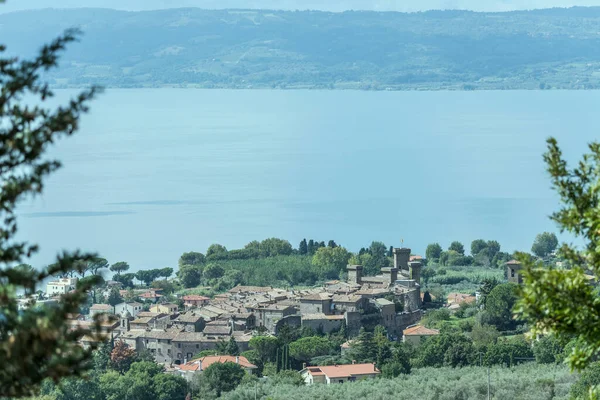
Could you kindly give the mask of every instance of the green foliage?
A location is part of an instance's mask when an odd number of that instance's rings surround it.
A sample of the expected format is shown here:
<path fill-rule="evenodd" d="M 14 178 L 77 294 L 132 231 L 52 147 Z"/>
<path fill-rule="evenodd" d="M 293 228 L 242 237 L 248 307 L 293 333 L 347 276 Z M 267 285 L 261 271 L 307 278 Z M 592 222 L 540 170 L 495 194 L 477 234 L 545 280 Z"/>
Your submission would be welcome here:
<path fill-rule="evenodd" d="M 187 252 L 182 254 L 178 262 L 180 268 L 184 266 L 189 265 L 197 266 L 204 265 L 206 261 L 206 257 L 202 253 L 196 252 Z"/>
<path fill-rule="evenodd" d="M 0 329 L 0 397 L 21 397 L 35 394 L 45 378 L 57 379 L 84 374 L 89 369 L 93 349 L 82 349 L 76 342 L 86 333 L 81 329 L 71 330 L 66 321 L 68 313 L 76 313 L 87 300 L 87 291 L 99 282 L 99 277 L 77 286 L 75 291 L 62 296 L 61 302 L 52 307 L 42 306 L 19 310 L 17 296 L 20 291 L 29 296 L 49 277 L 79 273 L 83 275 L 90 262 L 100 268 L 97 256 L 90 254 L 62 253 L 55 264 L 39 270 L 15 267 L 37 251 L 37 246 L 16 240 L 17 224 L 15 208 L 23 200 L 42 192 L 45 178 L 60 167 L 60 162 L 46 159 L 43 154 L 60 138 L 72 135 L 78 128 L 80 115 L 88 110 L 88 103 L 95 95 L 96 89 L 84 91 L 71 100 L 68 105 L 54 109 L 45 108 L 44 102 L 54 95 L 39 77 L 57 66 L 58 54 L 77 37 L 78 31 L 67 31 L 64 35 L 45 46 L 33 60 L 24 60 L 5 56 L 0 61 L 0 210 L 0 305 L 3 314 Z M 93 324 L 91 336 L 101 339 L 99 318 Z M 39 102 L 41 106 L 31 107 L 31 101 Z M 27 105 L 20 103 L 24 98 L 28 99 Z M 4 53 L 5 47 L 0 45 L 0 53 Z"/>
<path fill-rule="evenodd" d="M 476 256 L 478 254 L 483 250 L 487 248 L 487 244 L 485 240 L 481 239 L 477 239 L 471 242 L 471 254 L 472 256 Z"/>
<path fill-rule="evenodd" d="M 594 362 L 589 365 L 581 374 L 579 378 L 571 387 L 571 394 L 572 398 L 577 399 L 584 399 L 588 398 L 588 394 L 593 387 L 600 386 L 600 362 Z"/>
<path fill-rule="evenodd" d="M 496 328 L 495 326 L 478 323 L 473 325 L 471 331 L 470 336 L 476 348 L 483 349 L 491 345 L 496 343 L 496 342 L 500 336 L 500 332 Z"/>
<path fill-rule="evenodd" d="M 440 326 L 442 322 L 450 320 L 451 316 L 449 310 L 445 308 L 440 309 L 428 311 L 422 321 L 424 325 L 430 328 L 435 328 Z"/>
<path fill-rule="evenodd" d="M 286 240 L 275 238 L 270 238 L 262 241 L 259 246 L 259 253 L 261 257 L 270 257 L 291 255 L 293 250 L 291 244 Z"/>
<path fill-rule="evenodd" d="M 117 274 L 113 276 L 113 280 L 114 280 L 121 283 L 122 284 L 124 288 L 133 288 L 134 286 L 133 279 L 135 278 L 135 274 L 131 273 L 127 273 L 129 274 Z"/>
<path fill-rule="evenodd" d="M 202 374 L 198 377 L 199 386 L 213 392 L 218 396 L 225 392 L 228 392 L 236 388 L 242 381 L 246 373 L 240 365 L 230 362 L 226 362 L 224 363 L 214 363 L 204 370 Z"/>
<path fill-rule="evenodd" d="M 317 268 L 319 275 L 324 278 L 334 279 L 339 277 L 340 273 L 344 271 L 352 254 L 344 248 L 339 246 L 334 248 L 330 247 L 322 247 L 317 250 L 312 259 L 312 264 Z"/>
<path fill-rule="evenodd" d="M 552 335 L 547 335 L 542 337 L 537 341 L 534 342 L 533 351 L 536 361 L 541 364 L 550 364 L 554 363 L 558 364 L 564 361 L 563 347 L 560 343 L 557 338 Z"/>
<path fill-rule="evenodd" d="M 256 389 L 258 399 L 314 400 L 337 399 L 379 399 L 412 400 L 416 398 L 448 400 L 453 399 L 487 399 L 487 369 L 475 366 L 460 368 L 432 368 L 414 369 L 410 375 L 402 375 L 394 379 L 372 379 L 341 385 L 313 385 L 301 386 L 265 384 L 242 386 L 223 396 L 224 400 L 254 399 Z M 531 363 L 516 366 L 510 369 L 502 367 L 492 367 L 490 375 L 492 399 L 520 399 L 535 400 L 564 399 L 568 398 L 571 384 L 576 380 L 576 376 L 569 373 L 568 369 L 562 366 L 546 365 L 539 366 Z"/>
<path fill-rule="evenodd" d="M 413 360 L 413 365 L 417 367 L 433 367 L 450 366 L 454 367 L 471 365 L 474 361 L 476 356 L 471 340 L 462 334 L 441 333 L 441 334 L 430 337 L 425 340 L 418 349 L 416 357 Z"/>
<path fill-rule="evenodd" d="M 284 385 L 299 386 L 303 386 L 305 383 L 304 379 L 300 373 L 296 371 L 290 370 L 284 370 L 270 376 L 270 380 L 272 385 Z"/>
<path fill-rule="evenodd" d="M 361 326 L 358 336 L 352 341 L 351 347 L 349 351 L 350 356 L 355 360 L 360 363 L 367 362 L 375 362 L 377 355 L 378 347 L 375 341 L 372 333 L 368 332 Z"/>
<path fill-rule="evenodd" d="M 314 336 L 312 337 L 305 337 L 293 342 L 289 346 L 290 356 L 301 362 L 309 362 L 312 358 L 329 354 L 331 352 L 332 348 L 330 340 L 324 337 Z"/>
<path fill-rule="evenodd" d="M 460 255 L 464 256 L 465 254 L 464 246 L 461 242 L 457 241 L 453 241 L 450 245 L 448 249 L 448 251 L 453 251 L 459 254 Z"/>
<path fill-rule="evenodd" d="M 159 269 L 153 269 L 149 270 L 141 270 L 136 273 L 135 274 L 135 278 L 142 282 L 147 286 L 148 286 L 155 280 L 163 274 L 163 270 Z"/>
<path fill-rule="evenodd" d="M 118 289 L 114 288 L 112 288 L 107 299 L 107 303 L 113 307 L 118 304 L 122 303 L 123 301 L 122 297 L 121 297 Z"/>
<path fill-rule="evenodd" d="M 172 374 L 157 374 L 153 380 L 153 387 L 156 395 L 155 400 L 176 400 L 185 399 L 187 392 L 187 383 L 185 379 L 179 376 L 176 376 Z"/>
<path fill-rule="evenodd" d="M 227 254 L 228 252 L 226 247 L 219 244 L 211 244 L 207 250 L 206 255 L 206 259 L 210 261 L 227 259 Z"/>
<path fill-rule="evenodd" d="M 110 271 L 114 272 L 118 275 L 119 275 L 123 272 L 127 271 L 130 267 L 128 263 L 126 262 L 119 262 L 112 264 L 110 267 Z"/>
<path fill-rule="evenodd" d="M 239 349 L 238 345 L 233 336 L 231 336 L 229 340 L 225 349 L 225 354 L 235 356 L 239 355 Z"/>
<path fill-rule="evenodd" d="M 306 239 L 304 238 L 300 243 L 299 245 L 298 252 L 301 255 L 307 255 L 308 253 L 308 245 Z"/>
<path fill-rule="evenodd" d="M 558 239 L 554 233 L 545 232 L 537 235 L 531 249 L 532 253 L 541 258 L 546 257 L 556 249 L 558 245 Z"/>
<path fill-rule="evenodd" d="M 439 259 L 441 255 L 443 250 L 439 243 L 432 243 L 427 246 L 426 251 L 426 259 L 431 261 L 436 263 Z"/>
<path fill-rule="evenodd" d="M 425 284 L 425 287 L 427 287 L 430 280 L 432 278 L 436 275 L 436 271 L 431 267 L 425 267 L 421 272 L 421 280 L 422 278 Z"/>
<path fill-rule="evenodd" d="M 484 363 L 487 365 L 492 365 L 497 364 L 507 366 L 511 366 L 524 361 L 522 358 L 533 358 L 533 352 L 530 344 L 521 337 L 518 337 L 511 340 L 499 340 L 488 347 L 484 357 Z"/>
<path fill-rule="evenodd" d="M 183 287 L 188 288 L 192 288 L 196 287 L 201 284 L 202 274 L 202 269 L 200 266 L 192 265 L 182 265 L 177 272 L 177 276 Z"/>
<path fill-rule="evenodd" d="M 277 338 L 272 336 L 256 336 L 251 338 L 249 342 L 249 347 L 257 352 L 259 358 L 264 362 L 275 361 L 276 355 L 277 350 L 279 343 Z"/>
<path fill-rule="evenodd" d="M 211 263 L 204 267 L 203 274 L 204 281 L 208 283 L 211 282 L 216 279 L 221 278 L 224 274 L 224 269 L 220 265 Z"/>
<path fill-rule="evenodd" d="M 500 330 L 510 330 L 516 328 L 517 322 L 513 317 L 513 308 L 517 301 L 517 285 L 510 283 L 498 285 L 492 289 L 486 298 L 485 309 L 486 313 L 490 316 L 486 322 L 496 326 Z"/>

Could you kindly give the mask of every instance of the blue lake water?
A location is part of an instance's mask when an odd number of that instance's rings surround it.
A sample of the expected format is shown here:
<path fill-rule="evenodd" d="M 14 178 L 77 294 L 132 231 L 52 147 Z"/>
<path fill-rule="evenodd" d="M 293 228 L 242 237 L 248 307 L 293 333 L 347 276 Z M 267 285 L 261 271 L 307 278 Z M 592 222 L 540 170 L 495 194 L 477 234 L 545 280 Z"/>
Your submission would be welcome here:
<path fill-rule="evenodd" d="M 51 153 L 61 159 L 65 166 L 49 180 L 44 194 L 20 205 L 20 237 L 39 243 L 42 251 L 31 260 L 34 265 L 49 263 L 60 249 L 80 249 L 97 251 L 111 262 L 128 261 L 133 269 L 175 266 L 181 253 L 192 250 L 203 251 L 213 242 L 235 249 L 254 239 L 277 237 L 288 239 L 295 247 L 302 238 L 332 239 L 354 251 L 376 239 L 398 246 L 401 239 L 417 253 L 423 253 L 427 243 L 438 241 L 445 247 L 454 239 L 467 243 L 476 238 L 499 240 L 504 250 L 529 249 L 537 232 L 557 229 L 547 217 L 558 205 L 545 172 L 542 156 L 547 136 L 557 136 L 567 156 L 575 161 L 586 148 L 586 143 L 600 137 L 600 92 L 587 91 L 401 92 L 319 91 L 249 91 L 174 89 L 143 89 L 135 90 L 108 90 L 93 103 L 91 113 L 84 117 L 79 134 L 58 143 Z M 76 91 L 58 91 L 56 100 L 65 100 Z"/>

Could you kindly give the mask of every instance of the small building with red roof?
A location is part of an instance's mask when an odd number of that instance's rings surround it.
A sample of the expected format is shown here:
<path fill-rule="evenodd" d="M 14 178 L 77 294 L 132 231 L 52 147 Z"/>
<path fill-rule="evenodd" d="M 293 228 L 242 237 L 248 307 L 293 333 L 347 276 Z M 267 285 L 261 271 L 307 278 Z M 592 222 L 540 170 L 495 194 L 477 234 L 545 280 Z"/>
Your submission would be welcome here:
<path fill-rule="evenodd" d="M 181 298 L 183 299 L 186 310 L 192 308 L 197 307 L 201 307 L 209 303 L 211 298 L 199 295 L 186 295 Z"/>
<path fill-rule="evenodd" d="M 380 372 L 373 363 L 358 364 L 352 363 L 354 364 L 343 365 L 321 366 L 309 366 L 300 371 L 307 385 L 320 383 L 329 384 L 334 384 L 357 381 L 376 377 Z"/>
<path fill-rule="evenodd" d="M 246 357 L 240 356 L 208 356 L 192 360 L 184 364 L 178 366 L 174 366 L 174 371 L 190 382 L 196 374 L 201 373 L 212 364 L 219 363 L 226 363 L 228 362 L 240 365 L 247 373 L 251 373 L 259 367 L 249 362 Z"/>
<path fill-rule="evenodd" d="M 432 336 L 439 335 L 439 330 L 427 328 L 421 325 L 415 325 L 409 327 L 403 331 L 403 343 L 410 343 L 417 346 L 425 339 Z"/>

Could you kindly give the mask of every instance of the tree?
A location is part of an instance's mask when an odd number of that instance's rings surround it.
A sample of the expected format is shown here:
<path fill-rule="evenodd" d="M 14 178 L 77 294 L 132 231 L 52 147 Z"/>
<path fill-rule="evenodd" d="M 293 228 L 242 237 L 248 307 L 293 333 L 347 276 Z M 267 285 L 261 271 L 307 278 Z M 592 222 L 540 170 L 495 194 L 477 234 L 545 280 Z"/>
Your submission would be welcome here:
<path fill-rule="evenodd" d="M 308 255 L 313 256 L 318 247 L 318 243 L 316 248 L 315 245 L 315 244 L 313 239 L 310 239 L 307 246 Z"/>
<path fill-rule="evenodd" d="M 107 260 L 103 258 L 96 257 L 89 261 L 88 260 L 89 265 L 88 268 L 90 272 L 94 275 L 99 275 L 99 271 L 103 269 L 109 268 L 109 264 Z"/>
<path fill-rule="evenodd" d="M 201 282 L 202 276 L 202 272 L 201 267 L 193 265 L 185 265 L 180 267 L 177 273 L 177 276 L 182 285 L 186 288 L 193 288 L 198 286 Z"/>
<path fill-rule="evenodd" d="M 110 271 L 114 272 L 118 275 L 119 275 L 123 272 L 127 271 L 130 267 L 128 263 L 126 262 L 117 262 L 110 266 Z"/>
<path fill-rule="evenodd" d="M 227 355 L 231 355 L 235 356 L 239 355 L 239 348 L 233 336 L 231 336 L 225 349 L 225 354 Z"/>
<path fill-rule="evenodd" d="M 517 301 L 517 285 L 510 283 L 497 285 L 486 297 L 485 310 L 491 318 L 489 322 L 501 330 L 509 330 L 514 328 L 517 323 L 513 316 L 513 308 Z"/>
<path fill-rule="evenodd" d="M 441 256 L 442 252 L 442 248 L 439 243 L 432 243 L 427 246 L 426 251 L 426 259 L 435 262 L 439 260 Z"/>
<path fill-rule="evenodd" d="M 538 341 L 534 342 L 533 351 L 535 358 L 537 363 L 542 364 L 557 364 L 561 363 L 564 359 L 563 354 L 563 348 L 557 338 L 552 335 L 546 335 L 539 339 Z"/>
<path fill-rule="evenodd" d="M 222 277 L 224 273 L 224 270 L 220 265 L 216 264 L 209 264 L 204 268 L 203 272 L 203 276 L 206 281 L 209 282 L 214 279 L 217 279 Z"/>
<path fill-rule="evenodd" d="M 184 399 L 187 393 L 187 381 L 182 377 L 171 374 L 160 373 L 154 376 L 153 383 L 153 388 L 156 395 L 155 400 L 180 400 Z"/>
<path fill-rule="evenodd" d="M 80 93 L 67 105 L 53 110 L 45 107 L 43 103 L 54 95 L 47 85 L 40 81 L 41 74 L 57 66 L 58 54 L 79 35 L 78 31 L 71 30 L 43 48 L 32 60 L 19 60 L 11 56 L 0 59 L 0 169 L 0 308 L 3 312 L 0 327 L 0 397 L 18 397 L 36 394 L 44 378 L 58 379 L 86 373 L 94 347 L 83 350 L 76 342 L 86 333 L 80 329 L 71 331 L 66 321 L 69 313 L 76 313 L 87 300 L 87 292 L 94 283 L 90 281 L 68 294 L 54 307 L 41 306 L 19 311 L 17 293 L 30 294 L 49 277 L 69 274 L 74 271 L 82 272 L 82 267 L 76 260 L 89 261 L 95 258 L 94 254 L 62 253 L 55 264 L 36 271 L 25 271 L 14 267 L 36 252 L 37 246 L 16 240 L 17 222 L 15 207 L 24 199 L 42 192 L 45 179 L 60 167 L 60 162 L 46 159 L 43 153 L 60 138 L 74 134 L 78 130 L 80 116 L 88 110 L 88 104 L 98 91 L 94 88 Z M 101 339 L 99 320 L 93 325 L 92 336 Z M 39 101 L 40 106 L 31 107 L 32 101 Z M 20 103 L 23 98 L 28 98 L 27 105 Z M 0 52 L 6 50 L 2 45 Z"/>
<path fill-rule="evenodd" d="M 304 255 L 308 254 L 308 245 L 306 240 L 305 238 L 300 242 L 299 247 L 299 253 L 300 255 Z"/>
<path fill-rule="evenodd" d="M 485 240 L 481 239 L 477 239 L 471 242 L 471 255 L 474 257 L 480 253 L 483 250 L 487 248 L 487 244 Z"/>
<path fill-rule="evenodd" d="M 600 385 L 600 362 L 595 362 L 591 364 L 586 370 L 582 372 L 578 380 L 571 387 L 570 393 L 572 399 L 587 399 L 590 392 L 590 390 L 594 390 L 594 388 Z"/>
<path fill-rule="evenodd" d="M 418 367 L 422 367 L 463 366 L 471 364 L 476 356 L 470 339 L 461 334 L 451 333 L 441 333 L 441 334 L 430 337 L 419 347 L 413 364 Z"/>
<path fill-rule="evenodd" d="M 523 358 L 533 358 L 533 353 L 530 345 L 522 337 L 511 340 L 503 340 L 489 346 L 484 357 L 484 362 L 488 365 L 493 365 L 498 364 L 508 366 L 512 366 L 521 362 Z"/>
<path fill-rule="evenodd" d="M 322 247 L 317 250 L 312 259 L 312 264 L 318 268 L 321 277 L 328 279 L 337 278 L 340 272 L 345 269 L 352 254 L 342 247 L 337 247 L 333 248 L 329 247 Z"/>
<path fill-rule="evenodd" d="M 181 267 L 185 265 L 196 265 L 194 266 L 204 265 L 206 261 L 206 257 L 202 253 L 196 252 L 185 252 L 187 253 L 183 253 L 179 260 L 178 265 L 179 263 L 179 267 Z"/>
<path fill-rule="evenodd" d="M 104 400 L 105 398 L 99 385 L 96 379 L 89 379 L 69 378 L 67 379 L 63 379 L 53 392 L 55 400 Z"/>
<path fill-rule="evenodd" d="M 501 248 L 500 243 L 494 240 L 491 240 L 487 242 L 487 250 L 489 251 L 489 255 L 492 259 L 493 258 L 499 253 L 500 253 Z"/>
<path fill-rule="evenodd" d="M 274 257 L 280 255 L 288 255 L 292 254 L 293 249 L 291 244 L 286 240 L 275 238 L 264 239 L 260 244 L 260 257 Z"/>
<path fill-rule="evenodd" d="M 474 344 L 477 348 L 482 349 L 487 347 L 495 343 L 500 336 L 500 332 L 496 328 L 495 326 L 484 324 L 477 323 L 473 325 L 470 336 Z"/>
<path fill-rule="evenodd" d="M 96 301 L 97 293 L 98 288 L 105 284 L 105 280 L 101 276 L 97 275 L 93 275 L 83 278 L 79 279 L 77 283 L 78 286 L 84 285 L 89 286 L 89 283 L 93 285 L 89 290 L 90 295 L 94 302 Z"/>
<path fill-rule="evenodd" d="M 279 343 L 278 338 L 271 336 L 256 336 L 251 338 L 249 342 L 249 347 L 257 352 L 258 355 L 263 362 L 274 361 L 276 357 L 276 353 Z"/>
<path fill-rule="evenodd" d="M 368 250 L 369 258 L 366 254 L 361 257 L 362 264 L 364 268 L 364 275 L 375 275 L 380 273 L 381 268 L 389 267 L 390 261 L 388 257 L 386 256 L 387 252 L 387 248 L 384 243 L 375 241 L 374 240 Z"/>
<path fill-rule="evenodd" d="M 434 277 L 436 275 L 436 271 L 431 267 L 426 267 L 422 269 L 421 273 L 421 277 L 424 281 L 425 287 L 427 287 L 430 279 Z"/>
<path fill-rule="evenodd" d="M 558 239 L 554 233 L 545 232 L 537 235 L 533 244 L 531 250 L 535 255 L 541 258 L 545 257 L 549 255 L 557 248 L 558 244 Z"/>
<path fill-rule="evenodd" d="M 336 248 L 338 246 L 334 240 L 329 240 L 328 245 L 327 243 L 327 247 L 332 248 Z"/>
<path fill-rule="evenodd" d="M 130 348 L 124 341 L 120 340 L 115 343 L 115 345 L 111 353 L 111 368 L 121 373 L 124 373 L 128 371 L 135 360 L 136 354 L 135 349 Z"/>
<path fill-rule="evenodd" d="M 228 252 L 226 247 L 219 244 L 211 244 L 207 250 L 206 255 L 206 259 L 209 260 L 222 260 L 227 259 L 227 254 Z"/>
<path fill-rule="evenodd" d="M 113 276 L 113 280 L 119 282 L 123 285 L 124 288 L 132 288 L 134 287 L 133 280 L 136 276 L 136 274 L 131 273 L 127 273 L 129 274 L 115 275 Z"/>
<path fill-rule="evenodd" d="M 110 365 L 111 361 L 110 357 L 112 350 L 112 340 L 103 342 L 93 354 L 93 369 L 98 372 L 103 372 L 107 370 Z"/>
<path fill-rule="evenodd" d="M 464 256 L 465 252 L 463 244 L 458 241 L 453 241 L 450 245 L 448 249 L 450 251 L 454 251 L 458 253 L 459 254 Z"/>
<path fill-rule="evenodd" d="M 155 278 L 155 275 L 152 270 L 140 270 L 135 274 L 135 278 L 142 282 L 148 287 Z"/>
<path fill-rule="evenodd" d="M 173 273 L 173 268 L 167 267 L 160 270 L 160 277 L 165 277 L 163 278 L 168 279 Z"/>
<path fill-rule="evenodd" d="M 301 362 L 308 362 L 315 357 L 329 354 L 331 350 L 331 344 L 330 340 L 324 337 L 314 336 L 312 337 L 305 337 L 293 342 L 289 346 L 290 356 Z"/>
<path fill-rule="evenodd" d="M 208 388 L 210 391 L 214 391 L 218 398 L 222 393 L 231 391 L 239 385 L 246 374 L 243 368 L 238 364 L 230 362 L 226 362 L 224 363 L 214 363 L 207 367 L 199 377 L 200 382 L 200 386 Z"/>
<path fill-rule="evenodd" d="M 432 302 L 432 298 L 430 292 L 426 290 L 423 296 L 423 303 L 430 303 Z"/>
<path fill-rule="evenodd" d="M 377 346 L 373 338 L 373 334 L 365 330 L 364 327 L 361 327 L 358 335 L 351 345 L 351 353 L 354 359 L 355 358 L 357 362 L 374 362 L 376 358 L 377 354 Z"/>
<path fill-rule="evenodd" d="M 123 300 L 119 292 L 116 288 L 112 288 L 110 292 L 107 300 L 108 304 L 114 307 L 115 306 L 123 302 Z"/>

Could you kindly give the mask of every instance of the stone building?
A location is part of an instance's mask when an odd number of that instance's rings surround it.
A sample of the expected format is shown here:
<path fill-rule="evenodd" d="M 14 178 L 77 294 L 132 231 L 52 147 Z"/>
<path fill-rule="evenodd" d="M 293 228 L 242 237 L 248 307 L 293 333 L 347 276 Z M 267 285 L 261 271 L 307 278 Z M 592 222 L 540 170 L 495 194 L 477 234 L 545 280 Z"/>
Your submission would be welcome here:
<path fill-rule="evenodd" d="M 278 322 L 284 318 L 284 317 L 296 314 L 296 308 L 290 305 L 271 304 L 265 305 L 251 306 L 247 308 L 256 316 L 257 320 L 258 326 L 266 328 L 270 332 L 275 332 L 275 328 Z"/>
<path fill-rule="evenodd" d="M 521 273 L 522 267 L 521 263 L 515 260 L 512 260 L 506 263 L 507 271 L 507 275 L 508 281 L 514 283 L 518 284 L 522 284 L 523 281 Z"/>
<path fill-rule="evenodd" d="M 128 312 L 130 316 L 135 317 L 141 312 L 143 311 L 143 304 L 136 302 L 125 302 L 115 305 L 114 310 L 114 314 L 121 316 Z"/>
<path fill-rule="evenodd" d="M 317 314 L 302 314 L 301 319 L 302 327 L 306 327 L 311 328 L 315 331 L 319 333 L 323 333 L 327 334 L 336 331 L 340 329 L 344 320 L 344 315 L 328 315 L 321 313 Z"/>
<path fill-rule="evenodd" d="M 332 295 L 326 292 L 321 292 L 319 293 L 314 293 L 301 297 L 299 301 L 300 303 L 300 311 L 301 315 L 310 314 L 317 314 L 321 313 L 326 314 L 331 314 L 332 310 Z"/>
<path fill-rule="evenodd" d="M 203 317 L 199 314 L 193 311 L 191 311 L 180 315 L 171 321 L 173 325 L 180 328 L 187 332 L 201 332 L 204 328 L 206 324 Z"/>

